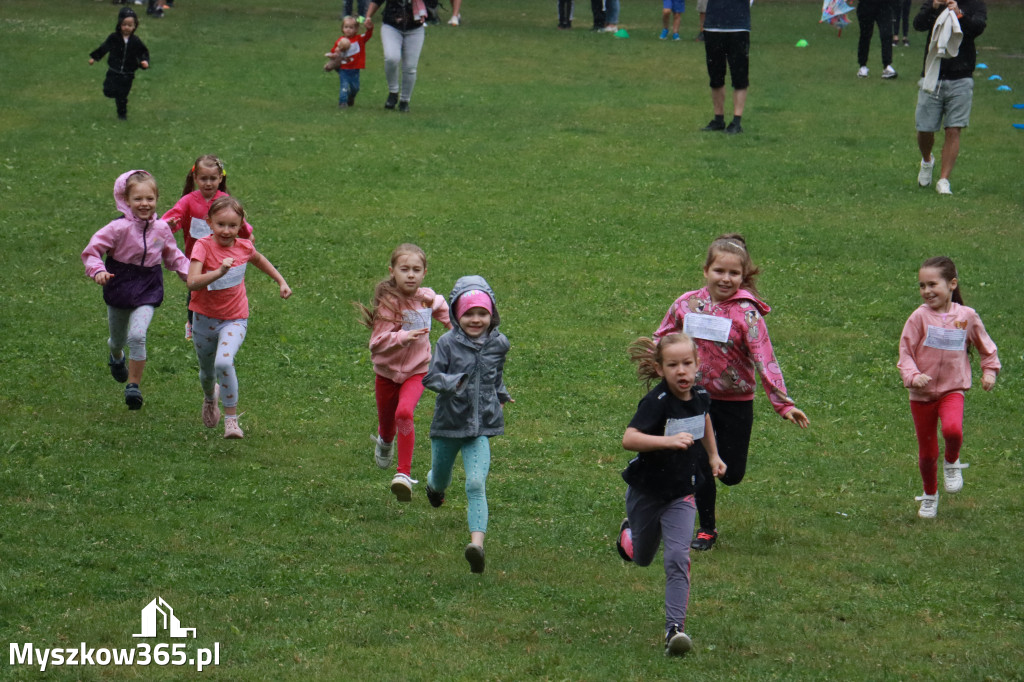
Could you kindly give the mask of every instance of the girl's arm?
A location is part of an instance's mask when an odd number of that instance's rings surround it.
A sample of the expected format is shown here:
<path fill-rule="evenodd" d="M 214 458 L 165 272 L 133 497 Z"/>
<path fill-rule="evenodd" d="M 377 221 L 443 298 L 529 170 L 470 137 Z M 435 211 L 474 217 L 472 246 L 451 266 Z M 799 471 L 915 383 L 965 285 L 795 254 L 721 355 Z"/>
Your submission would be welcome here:
<path fill-rule="evenodd" d="M 176 232 L 184 227 L 186 222 L 190 221 L 191 216 L 188 210 L 189 195 L 185 195 L 178 200 L 170 209 L 161 216 L 161 219 L 167 222 L 172 232 Z"/>
<path fill-rule="evenodd" d="M 170 239 L 165 242 L 162 254 L 162 258 L 165 268 L 178 273 L 181 280 L 187 282 L 190 268 L 190 261 L 178 247 L 172 236 Z"/>
<path fill-rule="evenodd" d="M 220 267 L 203 274 L 202 269 L 203 265 L 202 261 L 192 259 L 189 265 L 186 283 L 189 291 L 196 291 L 204 289 L 210 284 L 225 275 L 230 269 L 234 261 L 233 258 L 227 257 L 223 259 Z"/>
<path fill-rule="evenodd" d="M 449 306 L 442 295 L 435 294 L 431 306 L 433 310 L 432 314 L 433 318 L 437 320 L 444 325 L 446 329 L 450 330 L 454 327 L 450 321 L 450 313 Z"/>
<path fill-rule="evenodd" d="M 915 360 L 915 353 L 920 344 L 922 336 L 922 325 L 917 322 L 916 314 L 912 314 L 905 324 L 899 342 L 899 357 L 897 365 L 900 372 L 903 383 L 906 388 L 924 388 L 930 380 L 929 376 L 920 371 Z"/>
<path fill-rule="evenodd" d="M 91 278 L 99 284 L 104 285 L 114 276 L 106 271 L 103 261 L 103 255 L 109 252 L 113 247 L 116 236 L 115 228 L 109 224 L 95 233 L 81 255 L 86 275 Z"/>
<path fill-rule="evenodd" d="M 440 394 L 456 394 L 464 387 L 465 381 L 469 375 L 465 373 L 449 373 L 451 361 L 448 339 L 443 335 L 437 342 L 428 370 L 423 380 L 423 385 L 427 388 Z"/>
<path fill-rule="evenodd" d="M 622 441 L 624 449 L 640 453 L 652 451 L 669 449 L 684 450 L 688 449 L 694 442 L 692 434 L 683 432 L 669 436 L 656 436 L 644 433 L 633 427 L 627 427 Z"/>
<path fill-rule="evenodd" d="M 756 332 L 752 337 L 747 324 L 741 333 L 747 348 L 747 355 L 760 376 L 763 388 L 777 414 L 805 429 L 809 423 L 805 414 L 794 406 L 794 402 L 788 395 L 781 369 L 775 356 L 773 348 L 763 316 L 758 313 L 755 320 Z M 737 324 L 737 320 L 733 318 L 733 325 Z"/>
<path fill-rule="evenodd" d="M 653 334 L 653 339 L 656 343 L 660 338 L 668 334 L 682 331 L 683 327 L 683 323 L 682 316 L 679 312 L 681 306 L 686 305 L 681 296 L 670 306 L 659 327 Z"/>
<path fill-rule="evenodd" d="M 291 296 L 292 291 L 283 277 L 266 257 L 257 251 L 255 251 L 249 261 L 260 270 L 265 273 L 279 285 L 281 298 L 286 299 Z"/>
<path fill-rule="evenodd" d="M 497 397 L 502 405 L 516 402 L 512 398 L 504 384 L 503 379 L 503 369 L 507 353 L 510 347 L 506 338 L 502 335 L 502 342 L 504 346 L 500 360 L 497 365 L 496 372 L 496 379 L 495 384 Z"/>
<path fill-rule="evenodd" d="M 727 467 L 718 454 L 717 445 L 710 417 L 706 412 L 705 417 L 705 436 L 700 440 L 703 446 L 708 455 L 709 462 L 713 476 L 720 478 L 725 474 Z"/>
<path fill-rule="evenodd" d="M 980 363 L 983 373 L 982 384 L 983 390 L 990 391 L 995 385 L 1001 366 L 997 353 L 997 347 L 989 336 L 980 318 L 975 312 L 974 322 L 971 326 L 972 331 L 971 342 L 978 350 L 981 357 Z"/>

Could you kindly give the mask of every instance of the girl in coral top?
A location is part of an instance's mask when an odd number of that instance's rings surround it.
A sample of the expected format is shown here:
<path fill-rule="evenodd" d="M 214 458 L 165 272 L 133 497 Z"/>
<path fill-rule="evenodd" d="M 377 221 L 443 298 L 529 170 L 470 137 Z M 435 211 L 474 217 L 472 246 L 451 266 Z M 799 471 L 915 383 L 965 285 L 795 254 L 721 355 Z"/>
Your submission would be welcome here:
<path fill-rule="evenodd" d="M 737 485 L 744 477 L 753 422 L 753 404 L 756 374 L 760 376 L 762 385 L 777 414 L 802 428 L 809 424 L 806 414 L 796 407 L 787 392 L 780 367 L 775 356 L 763 317 L 772 309 L 759 299 L 755 282 L 760 270 L 754 265 L 742 235 L 728 234 L 716 238 L 709 248 L 704 269 L 705 287 L 684 294 L 672 304 L 654 336 L 655 342 L 670 333 L 685 332 L 695 339 L 699 349 L 700 364 L 696 382 L 707 391 L 711 399 L 710 414 L 721 458 L 729 468 L 721 480 L 724 485 Z M 711 550 L 718 536 L 715 512 L 717 493 L 715 479 L 707 463 L 702 460 L 696 493 L 699 527 L 691 548 L 698 550 Z"/>
<path fill-rule="evenodd" d="M 391 482 L 391 490 L 400 502 L 411 501 L 412 484 L 419 482 L 411 478 L 411 466 L 415 440 L 413 413 L 424 391 L 423 380 L 432 358 L 429 336 L 431 319 L 436 319 L 448 329 L 452 328 L 449 318 L 449 307 L 444 298 L 431 289 L 420 286 L 427 272 L 427 262 L 424 252 L 414 244 L 401 244 L 391 254 L 388 278 L 379 282 L 375 289 L 371 307 L 356 303 L 361 322 L 372 330 L 369 346 L 375 374 L 375 392 L 378 415 L 378 433 L 373 439 L 375 443 L 374 457 L 377 466 L 383 469 L 391 465 L 393 458 L 392 447 L 397 436 L 398 452 L 397 471 Z"/>
<path fill-rule="evenodd" d="M 246 336 L 249 311 L 244 278 L 247 264 L 251 263 L 269 276 L 279 285 L 281 298 L 288 299 L 292 292 L 285 280 L 268 259 L 256 250 L 250 240 L 237 237 L 245 222 L 245 210 L 237 200 L 229 196 L 222 196 L 212 202 L 207 220 L 213 233 L 196 241 L 193 248 L 188 273 L 187 286 L 192 293 L 190 309 L 194 313 L 193 341 L 200 367 L 200 380 L 204 394 L 202 417 L 205 426 L 212 429 L 219 423 L 218 396 L 223 403 L 225 415 L 225 438 L 238 439 L 244 436 L 237 419 L 238 383 L 233 360 Z"/>
<path fill-rule="evenodd" d="M 193 247 L 198 239 L 213 234 L 206 220 L 210 206 L 215 199 L 228 195 L 224 164 L 217 156 L 209 154 L 198 157 L 194 162 L 185 181 L 181 199 L 161 217 L 170 225 L 172 232 L 183 231 L 185 257 L 191 257 Z M 193 313 L 188 309 L 185 331 L 185 339 L 190 340 L 192 336 Z M 244 222 L 238 236 L 252 241 L 252 226 Z M 187 303 L 192 302 L 190 293 Z"/>
<path fill-rule="evenodd" d="M 973 346 L 981 355 L 982 387 L 988 392 L 994 387 L 1001 365 L 997 355 L 997 349 L 976 311 L 963 305 L 956 267 L 953 261 L 945 256 L 925 260 L 919 271 L 919 288 L 924 303 L 911 314 L 905 325 L 900 339 L 898 367 L 905 386 L 909 389 L 911 410 L 919 447 L 919 469 L 922 477 L 924 494 L 915 498 L 920 504 L 918 515 L 923 518 L 934 518 L 937 512 L 938 498 L 937 477 L 938 443 L 936 430 L 940 423 L 945 445 L 943 466 L 945 492 L 955 493 L 962 489 L 963 481 L 961 470 L 969 465 L 960 463 L 959 454 L 963 439 L 963 415 L 964 395 L 972 385 L 969 349 Z"/>

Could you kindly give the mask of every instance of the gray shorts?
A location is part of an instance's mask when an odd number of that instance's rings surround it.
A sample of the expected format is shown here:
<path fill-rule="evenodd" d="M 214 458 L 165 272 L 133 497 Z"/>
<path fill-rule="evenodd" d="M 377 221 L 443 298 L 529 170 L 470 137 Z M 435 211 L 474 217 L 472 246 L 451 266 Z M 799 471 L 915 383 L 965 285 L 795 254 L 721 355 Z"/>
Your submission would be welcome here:
<path fill-rule="evenodd" d="M 697 11 L 700 13 L 706 13 L 707 10 L 708 0 L 697 0 Z"/>
<path fill-rule="evenodd" d="M 969 121 L 973 95 L 973 77 L 954 80 L 940 80 L 935 93 L 928 93 L 919 89 L 915 118 L 917 132 L 938 132 L 945 117 L 944 128 L 967 128 Z"/>

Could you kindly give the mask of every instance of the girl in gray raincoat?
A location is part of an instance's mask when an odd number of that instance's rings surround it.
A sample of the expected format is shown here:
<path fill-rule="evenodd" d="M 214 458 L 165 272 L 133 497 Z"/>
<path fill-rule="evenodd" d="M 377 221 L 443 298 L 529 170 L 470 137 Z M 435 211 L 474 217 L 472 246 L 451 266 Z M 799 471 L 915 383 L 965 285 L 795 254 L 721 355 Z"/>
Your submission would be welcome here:
<path fill-rule="evenodd" d="M 453 328 L 439 338 L 423 386 L 438 393 L 431 429 L 432 466 L 427 478 L 426 494 L 432 506 L 440 508 L 445 498 L 444 491 L 450 485 L 455 458 L 461 449 L 466 476 L 467 513 L 471 539 L 464 553 L 473 573 L 483 573 L 485 564 L 483 543 L 487 527 L 488 515 L 485 486 L 490 464 L 489 437 L 504 434 L 503 404 L 513 401 L 503 384 L 503 369 L 506 355 L 510 348 L 509 340 L 497 330 L 500 320 L 491 288 L 481 276 L 466 276 L 457 281 L 450 295 Z"/>

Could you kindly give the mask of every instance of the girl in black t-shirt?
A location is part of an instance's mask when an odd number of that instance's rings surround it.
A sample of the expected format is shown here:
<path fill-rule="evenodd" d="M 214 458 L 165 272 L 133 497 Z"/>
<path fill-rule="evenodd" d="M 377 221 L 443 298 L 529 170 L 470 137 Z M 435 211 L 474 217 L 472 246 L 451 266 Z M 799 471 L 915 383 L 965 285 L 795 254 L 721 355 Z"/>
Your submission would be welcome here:
<path fill-rule="evenodd" d="M 631 346 L 631 356 L 638 364 L 638 375 L 649 382 L 660 377 L 660 383 L 642 399 L 623 437 L 623 448 L 638 453 L 621 474 L 628 485 L 626 496 L 627 517 L 620 527 L 617 548 L 623 559 L 645 567 L 652 562 L 660 544 L 664 541 L 666 633 L 666 655 L 683 655 L 693 647 L 684 630 L 689 594 L 689 553 L 696 512 L 694 494 L 697 457 L 707 457 L 713 475 L 719 477 L 725 473 L 726 465 L 719 457 L 708 411 L 710 399 L 704 389 L 695 384 L 698 361 L 697 345 L 689 335 L 678 333 L 663 336 L 657 344 L 644 337 Z"/>

